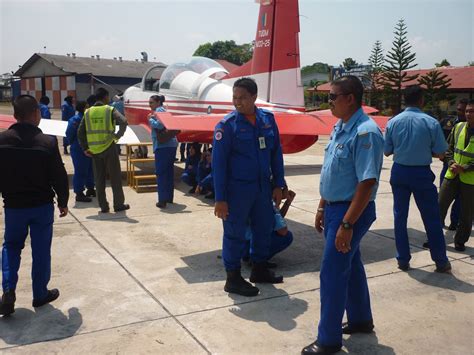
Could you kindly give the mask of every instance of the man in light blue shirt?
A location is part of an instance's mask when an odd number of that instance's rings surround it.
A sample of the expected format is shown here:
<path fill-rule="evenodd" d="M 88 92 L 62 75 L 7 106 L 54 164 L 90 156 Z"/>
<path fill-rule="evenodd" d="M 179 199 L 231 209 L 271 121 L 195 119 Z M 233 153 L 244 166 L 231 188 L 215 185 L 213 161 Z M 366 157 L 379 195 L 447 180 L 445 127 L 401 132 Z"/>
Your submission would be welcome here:
<path fill-rule="evenodd" d="M 320 274 L 321 314 L 318 330 L 317 340 L 303 349 L 301 354 L 328 354 L 338 352 L 342 345 L 342 334 L 370 333 L 374 328 L 367 282 L 359 246 L 362 239 L 376 218 L 374 202 L 383 161 L 383 136 L 375 122 L 364 113 L 361 107 L 364 88 L 356 76 L 346 76 L 332 82 L 329 96 L 331 111 L 335 116 L 340 118 L 331 135 L 330 141 L 325 150 L 325 156 L 320 179 L 320 191 L 321 197 L 315 220 L 315 227 L 319 232 L 323 232 L 326 240 Z M 347 313 L 348 324 L 341 327 L 345 309 Z"/>
<path fill-rule="evenodd" d="M 429 242 L 431 257 L 436 264 L 436 272 L 450 272 L 451 266 L 446 255 L 446 247 L 440 217 L 437 189 L 433 183 L 435 176 L 430 168 L 433 156 L 442 158 L 448 147 L 440 125 L 437 120 L 419 110 L 423 105 L 423 92 L 420 86 L 416 85 L 406 88 L 404 94 L 405 104 L 407 108 L 388 122 L 386 129 L 384 152 L 386 156 L 394 155 L 390 181 L 394 198 L 394 228 L 397 253 L 398 267 L 405 272 L 410 268 L 409 262 L 411 258 L 408 238 L 407 225 L 410 197 L 413 192 L 417 206 L 421 214 Z"/>

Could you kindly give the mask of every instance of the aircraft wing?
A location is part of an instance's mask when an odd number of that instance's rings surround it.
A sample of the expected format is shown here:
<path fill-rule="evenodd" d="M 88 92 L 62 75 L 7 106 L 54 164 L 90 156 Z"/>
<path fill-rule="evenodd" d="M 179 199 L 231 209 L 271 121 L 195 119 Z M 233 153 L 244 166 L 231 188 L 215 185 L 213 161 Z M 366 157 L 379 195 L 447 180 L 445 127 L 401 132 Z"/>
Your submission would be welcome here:
<path fill-rule="evenodd" d="M 148 127 L 141 125 L 129 125 L 126 130 L 124 135 L 120 139 L 117 144 L 131 144 L 143 142 L 150 142 L 151 140 L 150 131 Z M 39 126 L 43 133 L 45 134 L 63 137 L 65 137 L 65 134 L 67 126 L 67 122 L 63 121 L 47 119 L 41 119 Z M 16 119 L 12 116 L 8 115 L 0 115 L 0 129 L 8 129 L 12 124 L 16 123 Z"/>
<path fill-rule="evenodd" d="M 321 118 L 324 122 L 328 122 L 326 123 L 332 122 L 332 128 L 336 123 L 338 119 L 332 114 L 331 110 L 327 109 L 328 110 L 321 110 L 309 112 L 306 114 L 313 116 Z M 384 131 L 388 121 L 390 118 L 389 116 L 373 115 L 367 115 L 371 118 L 376 122 L 382 131 Z M 379 111 L 367 110 L 369 112 L 377 112 Z"/>
<path fill-rule="evenodd" d="M 334 124 L 333 120 L 326 120 L 322 117 L 304 114 L 292 114 L 275 112 L 274 114 L 279 129 L 280 135 L 311 136 L 326 135 L 330 134 L 333 128 Z M 167 112 L 156 113 L 157 116 L 167 129 L 174 130 L 200 132 L 214 132 L 215 125 L 226 115 L 222 114 L 198 115 L 174 115 Z"/>

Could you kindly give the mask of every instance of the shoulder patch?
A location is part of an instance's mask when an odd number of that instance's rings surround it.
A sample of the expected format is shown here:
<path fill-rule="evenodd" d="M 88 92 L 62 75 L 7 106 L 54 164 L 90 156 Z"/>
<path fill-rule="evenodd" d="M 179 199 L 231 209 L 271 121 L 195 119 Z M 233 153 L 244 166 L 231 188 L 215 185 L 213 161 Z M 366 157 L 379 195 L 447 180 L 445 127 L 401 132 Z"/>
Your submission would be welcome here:
<path fill-rule="evenodd" d="M 215 140 L 217 141 L 221 140 L 223 136 L 223 132 L 219 130 L 217 130 L 215 134 Z"/>

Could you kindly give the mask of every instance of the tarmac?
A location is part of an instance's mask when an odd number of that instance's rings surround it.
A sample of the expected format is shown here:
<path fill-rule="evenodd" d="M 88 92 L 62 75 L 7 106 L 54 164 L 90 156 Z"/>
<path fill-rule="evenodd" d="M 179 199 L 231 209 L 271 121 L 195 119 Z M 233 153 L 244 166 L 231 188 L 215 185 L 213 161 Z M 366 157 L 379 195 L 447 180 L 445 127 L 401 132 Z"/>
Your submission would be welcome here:
<path fill-rule="evenodd" d="M 326 137 L 322 137 L 313 147 L 301 153 L 285 156 L 286 180 L 297 195 L 287 215 L 288 226 L 294 235 L 294 244 L 273 259 L 278 265 L 277 272 L 285 276 L 283 285 L 259 285 L 260 295 L 250 298 L 224 293 L 225 272 L 221 261 L 222 223 L 213 214 L 213 205 L 201 196 L 187 195 L 188 187 L 178 180 L 184 164 L 177 162 L 175 172 L 175 203 L 162 210 L 156 208 L 157 192 L 137 193 L 124 183 L 124 191 L 131 210 L 101 215 L 97 203 L 76 203 L 71 190 L 69 215 L 55 221 L 52 251 L 52 275 L 49 287 L 60 289 L 61 297 L 51 304 L 35 309 L 31 306 L 31 252 L 28 244 L 24 250 L 17 291 L 16 311 L 12 316 L 0 318 L 0 349 L 1 353 L 47 354 L 299 354 L 303 347 L 315 340 L 319 318 L 319 275 L 324 239 L 314 228 L 315 211 L 319 200 L 319 179 Z M 342 353 L 357 354 L 473 354 L 474 286 L 474 238 L 469 239 L 465 253 L 454 251 L 453 232 L 446 231 L 448 255 L 453 267 L 452 274 L 438 274 L 428 251 L 421 246 L 426 239 L 422 221 L 413 199 L 408 224 L 412 255 L 411 270 L 404 272 L 397 269 L 393 228 L 393 201 L 389 180 L 392 159 L 385 159 L 377 199 L 377 220 L 363 240 L 361 248 L 370 289 L 375 328 L 372 334 L 344 336 Z M 70 156 L 63 156 L 70 178 L 73 172 Z M 432 168 L 438 177 L 442 164 L 436 160 Z M 244 265 L 242 270 L 245 277 L 249 276 L 250 268 Z M 113 198 L 109 187 L 107 192 L 110 202 Z M 121 156 L 122 162 L 125 170 L 125 157 Z M 1 107 L 3 113 L 10 108 Z M 4 228 L 2 215 L 0 225 Z"/>

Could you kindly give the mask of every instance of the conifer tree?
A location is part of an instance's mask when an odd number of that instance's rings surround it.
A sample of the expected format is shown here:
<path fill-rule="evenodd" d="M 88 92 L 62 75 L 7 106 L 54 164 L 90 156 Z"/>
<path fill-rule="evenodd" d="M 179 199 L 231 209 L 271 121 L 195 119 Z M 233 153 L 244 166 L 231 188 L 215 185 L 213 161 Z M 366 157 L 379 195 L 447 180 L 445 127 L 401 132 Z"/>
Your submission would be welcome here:
<path fill-rule="evenodd" d="M 451 84 L 451 78 L 449 78 L 447 74 L 443 74 L 440 70 L 434 69 L 417 79 L 419 83 L 425 88 L 425 93 L 424 97 L 425 101 L 425 105 L 424 109 L 429 112 L 436 117 L 440 118 L 442 111 L 440 104 L 444 101 L 448 101 L 448 102 L 453 100 L 453 96 L 448 94 L 448 89 Z"/>
<path fill-rule="evenodd" d="M 368 62 L 371 68 L 368 74 L 370 83 L 370 92 L 369 105 L 379 108 L 380 104 L 380 90 L 383 86 L 383 76 L 382 78 L 383 70 L 384 56 L 381 42 L 378 39 L 374 44 Z"/>
<path fill-rule="evenodd" d="M 403 19 L 400 19 L 395 28 L 394 33 L 395 37 L 392 43 L 392 47 L 385 57 L 385 63 L 383 66 L 384 71 L 383 76 L 383 82 L 386 92 L 390 93 L 389 101 L 390 101 L 394 111 L 393 113 L 397 114 L 401 111 L 402 97 L 402 88 L 404 83 L 415 80 L 417 79 L 418 75 L 411 75 L 405 71 L 415 67 L 416 54 L 411 52 L 411 46 L 408 41 L 407 36 L 407 27 Z"/>

